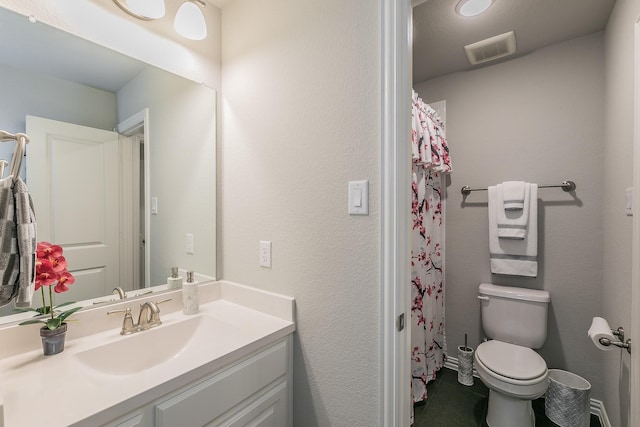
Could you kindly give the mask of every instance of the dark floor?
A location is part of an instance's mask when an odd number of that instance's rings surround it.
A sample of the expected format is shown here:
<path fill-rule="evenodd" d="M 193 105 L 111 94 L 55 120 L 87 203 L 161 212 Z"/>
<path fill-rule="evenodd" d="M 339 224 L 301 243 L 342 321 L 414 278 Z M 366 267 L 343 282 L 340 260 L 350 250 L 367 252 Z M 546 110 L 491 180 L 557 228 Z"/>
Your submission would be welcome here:
<path fill-rule="evenodd" d="M 466 386 L 459 384 L 457 380 L 457 372 L 443 367 L 437 374 L 437 378 L 427 385 L 428 399 L 414 405 L 414 427 L 487 427 L 485 420 L 488 400 L 488 390 L 478 378 L 474 378 L 474 385 Z M 533 407 L 536 419 L 535 427 L 557 427 L 557 425 L 548 419 L 544 414 L 544 399 L 540 398 L 533 402 Z M 599 420 L 596 416 L 591 415 L 590 427 L 601 427 Z"/>

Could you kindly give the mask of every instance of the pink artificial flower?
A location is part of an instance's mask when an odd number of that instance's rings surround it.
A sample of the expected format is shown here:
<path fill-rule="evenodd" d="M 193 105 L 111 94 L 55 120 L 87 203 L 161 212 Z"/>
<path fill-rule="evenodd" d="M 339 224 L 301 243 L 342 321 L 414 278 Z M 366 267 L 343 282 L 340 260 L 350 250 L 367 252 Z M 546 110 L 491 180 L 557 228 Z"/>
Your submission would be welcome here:
<path fill-rule="evenodd" d="M 37 259 L 36 264 L 35 290 L 37 290 L 43 286 L 50 286 L 58 280 L 58 274 L 54 270 L 51 261 L 48 259 Z"/>
<path fill-rule="evenodd" d="M 60 274 L 58 278 L 58 282 L 54 288 L 55 293 L 61 293 L 66 291 L 69 289 L 68 286 L 74 283 L 75 279 L 73 275 L 66 271 L 65 271 Z"/>
<path fill-rule="evenodd" d="M 57 257 L 51 256 L 49 258 L 50 262 L 51 260 L 53 270 L 57 273 L 61 273 L 66 271 L 67 265 L 67 264 L 66 260 L 64 256 L 61 255 Z"/>
<path fill-rule="evenodd" d="M 51 258 L 57 258 L 61 256 L 63 251 L 61 246 L 52 244 L 48 242 L 37 242 L 37 255 L 38 259 Z"/>

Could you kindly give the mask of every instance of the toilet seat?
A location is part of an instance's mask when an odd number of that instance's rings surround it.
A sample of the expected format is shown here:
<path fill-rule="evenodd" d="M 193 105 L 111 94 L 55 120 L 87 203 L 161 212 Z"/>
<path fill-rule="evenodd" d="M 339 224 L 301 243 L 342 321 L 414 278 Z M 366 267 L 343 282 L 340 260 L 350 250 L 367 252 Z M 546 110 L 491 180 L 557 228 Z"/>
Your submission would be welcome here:
<path fill-rule="evenodd" d="M 503 381 L 514 383 L 527 383 L 536 382 L 547 375 L 547 368 L 546 363 L 543 358 L 530 348 L 495 340 L 481 343 L 476 350 L 476 358 L 487 370 L 487 374 L 491 375 Z"/>

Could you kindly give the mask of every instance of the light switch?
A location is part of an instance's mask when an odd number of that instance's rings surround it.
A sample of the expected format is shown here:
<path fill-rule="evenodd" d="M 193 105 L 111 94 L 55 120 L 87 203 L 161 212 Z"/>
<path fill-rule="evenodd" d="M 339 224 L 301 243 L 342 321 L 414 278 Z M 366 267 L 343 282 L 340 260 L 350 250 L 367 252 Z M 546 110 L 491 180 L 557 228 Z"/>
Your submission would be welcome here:
<path fill-rule="evenodd" d="M 627 188 L 625 191 L 625 214 L 628 216 L 633 216 L 633 209 L 632 211 L 633 203 L 633 188 L 631 187 L 632 188 Z"/>
<path fill-rule="evenodd" d="M 152 197 L 151 200 L 151 214 L 156 215 L 158 214 L 158 198 L 156 197 Z"/>
<path fill-rule="evenodd" d="M 361 207 L 362 205 L 362 191 L 360 188 L 356 188 L 354 191 L 354 206 L 357 207 Z"/>
<path fill-rule="evenodd" d="M 368 215 L 368 183 L 367 179 L 362 181 L 350 181 L 348 185 L 348 213 L 352 215 Z"/>

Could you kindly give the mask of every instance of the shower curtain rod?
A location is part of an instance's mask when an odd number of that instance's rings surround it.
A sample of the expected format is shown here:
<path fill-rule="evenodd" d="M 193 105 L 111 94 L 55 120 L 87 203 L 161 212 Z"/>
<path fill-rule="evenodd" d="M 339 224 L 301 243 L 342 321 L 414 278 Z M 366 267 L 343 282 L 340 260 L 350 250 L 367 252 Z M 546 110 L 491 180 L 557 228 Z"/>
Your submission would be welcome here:
<path fill-rule="evenodd" d="M 18 178 L 23 156 L 24 156 L 26 144 L 30 143 L 29 142 L 29 138 L 26 134 L 20 133 L 12 134 L 2 130 L 0 130 L 0 142 L 11 141 L 17 141 L 12 161 L 10 170 L 10 174 L 13 178 L 14 182 Z M 2 178 L 1 174 L 0 178 Z"/>
<path fill-rule="evenodd" d="M 570 180 L 562 181 L 562 184 L 558 185 L 539 185 L 538 188 L 562 188 L 563 191 L 568 192 L 574 191 L 576 188 L 576 183 Z M 465 196 L 469 195 L 473 191 L 486 191 L 488 188 L 472 188 L 468 186 L 463 186 L 461 189 L 461 193 Z"/>

